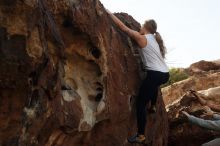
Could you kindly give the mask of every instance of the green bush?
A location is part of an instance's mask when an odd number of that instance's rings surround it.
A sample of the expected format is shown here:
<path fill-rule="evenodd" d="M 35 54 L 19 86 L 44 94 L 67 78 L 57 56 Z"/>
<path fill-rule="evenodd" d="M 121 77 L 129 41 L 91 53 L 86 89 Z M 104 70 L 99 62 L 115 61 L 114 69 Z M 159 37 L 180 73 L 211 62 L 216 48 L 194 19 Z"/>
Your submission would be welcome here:
<path fill-rule="evenodd" d="M 170 76 L 170 78 L 168 82 L 161 87 L 163 87 L 168 86 L 176 82 L 180 82 L 179 81 L 187 79 L 189 76 L 184 69 L 178 68 L 172 68 L 169 70 Z"/>

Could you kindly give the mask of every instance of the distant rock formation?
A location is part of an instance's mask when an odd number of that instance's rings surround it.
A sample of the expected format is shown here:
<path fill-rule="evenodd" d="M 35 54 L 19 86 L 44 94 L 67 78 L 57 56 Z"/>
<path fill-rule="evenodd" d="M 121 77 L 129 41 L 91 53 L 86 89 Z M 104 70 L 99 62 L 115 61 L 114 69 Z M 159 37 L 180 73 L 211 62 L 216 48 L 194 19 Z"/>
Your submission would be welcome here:
<path fill-rule="evenodd" d="M 166 106 L 167 105 L 172 104 L 173 102 L 181 97 L 189 90 L 196 90 L 194 91 L 203 90 L 215 87 L 220 86 L 220 72 L 213 72 L 215 73 L 210 72 L 206 72 L 206 73 L 194 75 L 195 76 L 190 76 L 188 79 L 178 82 L 175 83 L 162 89 L 163 98 Z"/>
<path fill-rule="evenodd" d="M 128 136 L 136 132 L 135 99 L 140 83 L 140 65 L 138 60 L 137 45 L 126 35 L 115 27 L 102 5 L 98 0 L 46 0 L 1 0 L 0 3 L 0 145 L 5 146 L 107 146 L 125 146 L 129 145 L 126 140 Z M 157 114 L 148 116 L 148 123 L 146 128 L 147 138 L 151 141 L 153 146 L 166 146 L 168 135 L 168 121 L 164 104 L 160 96 L 157 106 L 158 107 Z M 129 27 L 137 30 L 141 27 L 132 17 L 126 14 L 117 14 Z"/>
<path fill-rule="evenodd" d="M 216 60 L 213 61 L 213 62 L 219 65 L 220 65 L 220 59 Z"/>
<path fill-rule="evenodd" d="M 175 83 L 162 89 L 162 92 L 165 104 L 166 105 L 172 104 L 172 102 L 183 96 L 188 90 L 196 90 L 194 91 L 203 90 L 215 87 L 220 86 L 220 67 L 219 60 L 213 61 L 205 61 L 203 60 L 192 64 L 189 68 L 181 68 L 179 69 L 185 72 L 189 75 L 189 78 Z"/>
<path fill-rule="evenodd" d="M 187 71 L 190 75 L 202 73 L 213 70 L 220 70 L 220 65 L 217 60 L 216 62 L 214 61 L 207 61 L 201 60 L 201 61 L 194 63 L 191 65 L 190 66 L 190 67 L 186 69 Z"/>

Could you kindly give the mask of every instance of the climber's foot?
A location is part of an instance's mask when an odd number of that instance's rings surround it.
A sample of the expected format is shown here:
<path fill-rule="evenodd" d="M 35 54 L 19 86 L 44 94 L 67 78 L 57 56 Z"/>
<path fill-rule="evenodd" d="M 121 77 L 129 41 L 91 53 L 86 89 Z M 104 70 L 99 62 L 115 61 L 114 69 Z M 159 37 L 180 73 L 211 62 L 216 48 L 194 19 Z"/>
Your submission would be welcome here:
<path fill-rule="evenodd" d="M 157 109 L 156 110 L 156 105 L 151 105 L 149 109 L 148 108 L 149 113 L 156 113 Z"/>
<path fill-rule="evenodd" d="M 142 144 L 146 144 L 146 137 L 144 135 L 136 134 L 134 136 L 130 137 L 127 139 L 129 143 L 135 143 Z"/>

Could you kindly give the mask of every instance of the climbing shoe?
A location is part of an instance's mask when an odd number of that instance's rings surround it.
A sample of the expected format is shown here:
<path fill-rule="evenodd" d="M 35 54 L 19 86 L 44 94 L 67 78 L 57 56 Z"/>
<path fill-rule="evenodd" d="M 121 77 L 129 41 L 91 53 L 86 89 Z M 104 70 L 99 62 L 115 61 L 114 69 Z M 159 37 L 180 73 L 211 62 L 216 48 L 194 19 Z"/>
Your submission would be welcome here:
<path fill-rule="evenodd" d="M 149 113 L 156 113 L 157 109 L 156 110 L 156 105 L 151 105 L 149 109 L 148 108 Z"/>
<path fill-rule="evenodd" d="M 146 143 L 146 137 L 144 135 L 136 134 L 135 135 L 127 139 L 129 143 L 133 143 L 144 144 Z"/>

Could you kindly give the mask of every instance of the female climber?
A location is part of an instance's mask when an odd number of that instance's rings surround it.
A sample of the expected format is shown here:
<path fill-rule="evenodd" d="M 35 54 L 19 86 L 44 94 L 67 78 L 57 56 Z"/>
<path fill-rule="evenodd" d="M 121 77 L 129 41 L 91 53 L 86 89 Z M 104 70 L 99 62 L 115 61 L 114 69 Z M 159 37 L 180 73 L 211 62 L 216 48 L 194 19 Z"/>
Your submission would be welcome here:
<path fill-rule="evenodd" d="M 165 83 L 169 80 L 169 70 L 164 60 L 166 51 L 163 41 L 160 35 L 157 31 L 157 23 L 153 20 L 147 20 L 141 28 L 140 32 L 138 32 L 129 28 L 122 22 L 113 14 L 108 10 L 106 10 L 114 22 L 120 29 L 126 33 L 133 39 L 136 41 L 140 48 L 140 55 L 145 69 L 147 73 L 146 77 L 143 81 L 139 91 L 139 94 L 137 98 L 137 108 L 136 106 L 137 114 L 137 132 L 133 137 L 128 138 L 128 142 L 133 143 L 141 143 L 141 144 L 146 142 L 145 132 L 146 118 L 146 106 L 149 101 L 151 102 L 151 107 L 147 110 L 154 113 L 156 112 L 156 104 L 158 92 L 158 87 Z"/>

